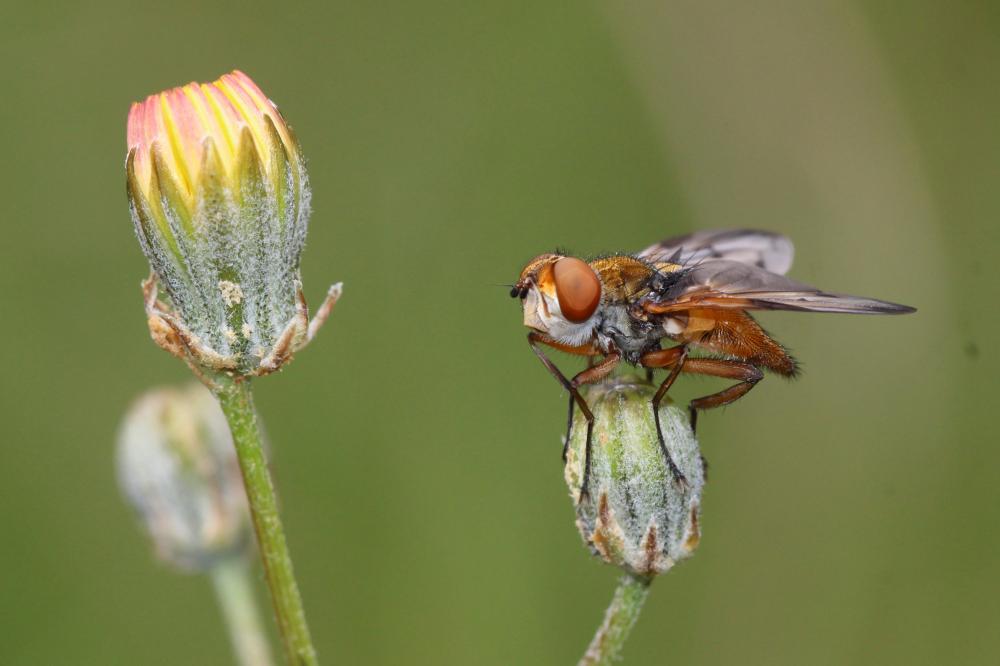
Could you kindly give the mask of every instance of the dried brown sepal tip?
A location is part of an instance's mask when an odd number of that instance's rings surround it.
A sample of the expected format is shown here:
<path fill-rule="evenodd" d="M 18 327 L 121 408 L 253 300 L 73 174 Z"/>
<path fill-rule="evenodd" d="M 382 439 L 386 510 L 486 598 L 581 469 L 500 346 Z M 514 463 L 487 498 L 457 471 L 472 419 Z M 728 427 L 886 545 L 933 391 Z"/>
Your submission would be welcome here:
<path fill-rule="evenodd" d="M 592 460 L 588 494 L 580 499 L 580 488 L 583 472 L 586 421 L 577 409 L 565 469 L 565 478 L 576 508 L 577 526 L 586 544 L 605 561 L 638 576 L 651 577 L 669 570 L 675 563 L 692 555 L 700 540 L 700 501 L 705 478 L 702 458 L 686 412 L 664 401 L 659 411 L 667 450 L 687 482 L 676 482 L 668 469 L 659 445 L 651 402 L 656 387 L 636 377 L 624 376 L 586 387 L 582 392 L 595 417 L 592 439 Z"/>

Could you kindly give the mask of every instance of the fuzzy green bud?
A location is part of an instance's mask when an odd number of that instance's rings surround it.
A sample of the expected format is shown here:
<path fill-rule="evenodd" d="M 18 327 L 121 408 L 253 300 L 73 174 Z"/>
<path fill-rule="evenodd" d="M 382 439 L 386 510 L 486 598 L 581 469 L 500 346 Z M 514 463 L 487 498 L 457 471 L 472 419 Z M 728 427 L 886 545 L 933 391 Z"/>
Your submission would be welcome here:
<path fill-rule="evenodd" d="M 657 388 L 636 377 L 622 376 L 580 390 L 596 418 L 592 435 L 592 457 L 588 493 L 580 497 L 583 474 L 587 423 L 580 410 L 576 410 L 565 470 L 565 477 L 576 508 L 577 526 L 586 544 L 605 561 L 638 576 L 648 577 L 667 571 L 677 562 L 692 555 L 700 539 L 699 519 L 701 495 L 704 483 L 704 465 L 687 413 L 664 400 L 659 409 L 666 449 L 685 478 L 678 482 L 671 473 L 660 448 L 651 402 Z"/>
<path fill-rule="evenodd" d="M 144 287 L 150 331 L 155 341 L 196 368 L 241 376 L 260 375 L 277 370 L 307 343 L 328 313 L 341 288 L 335 284 L 310 326 L 298 272 L 310 210 L 310 193 L 304 161 L 296 139 L 275 106 L 248 76 L 237 70 L 209 84 L 194 83 L 157 94 L 133 105 L 128 118 L 127 190 L 135 231 L 153 272 Z M 157 286 L 164 290 L 168 301 L 157 300 Z"/>
<path fill-rule="evenodd" d="M 252 545 L 250 518 L 239 465 L 225 417 L 211 393 L 199 383 L 181 389 L 163 388 L 150 391 L 140 397 L 129 410 L 119 431 L 117 457 L 118 477 L 124 495 L 137 513 L 141 523 L 152 539 L 157 556 L 184 571 L 207 571 L 223 559 L 247 552 Z"/>

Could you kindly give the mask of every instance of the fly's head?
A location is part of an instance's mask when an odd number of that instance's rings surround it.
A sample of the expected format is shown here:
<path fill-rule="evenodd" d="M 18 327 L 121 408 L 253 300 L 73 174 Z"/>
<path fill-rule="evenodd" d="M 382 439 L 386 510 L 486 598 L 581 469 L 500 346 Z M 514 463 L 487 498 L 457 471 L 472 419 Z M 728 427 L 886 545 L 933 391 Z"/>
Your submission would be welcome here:
<path fill-rule="evenodd" d="M 581 259 L 549 253 L 538 256 L 525 266 L 518 281 L 511 289 L 511 296 L 522 299 L 524 325 L 564 343 L 576 345 L 585 343 L 591 336 L 596 325 L 602 293 L 602 284 L 597 274 L 589 264 Z"/>

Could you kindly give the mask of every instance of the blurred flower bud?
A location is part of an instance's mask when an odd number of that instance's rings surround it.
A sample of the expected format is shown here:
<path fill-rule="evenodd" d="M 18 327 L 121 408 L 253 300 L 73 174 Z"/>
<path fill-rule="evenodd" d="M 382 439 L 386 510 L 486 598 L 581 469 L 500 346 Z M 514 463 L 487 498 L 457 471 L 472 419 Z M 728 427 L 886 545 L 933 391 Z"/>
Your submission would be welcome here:
<path fill-rule="evenodd" d="M 340 292 L 336 284 L 310 326 L 298 273 L 310 209 L 310 194 L 304 162 L 297 142 L 277 109 L 248 76 L 237 70 L 209 84 L 193 83 L 148 97 L 144 102 L 133 104 L 128 117 L 127 191 L 135 230 L 153 273 L 144 285 L 150 332 L 159 345 L 199 367 L 241 375 L 257 375 L 275 371 L 312 337 Z M 170 304 L 157 300 L 157 282 L 165 289 Z"/>
<path fill-rule="evenodd" d="M 181 569 L 191 571 L 206 571 L 221 559 L 245 552 L 251 547 L 250 518 L 239 465 L 226 421 L 217 403 L 208 390 L 198 383 L 180 389 L 168 388 L 155 389 L 141 396 L 131 407 L 120 430 L 117 455 L 118 475 L 123 492 L 152 538 L 158 557 Z"/>
<path fill-rule="evenodd" d="M 583 472 L 586 423 L 580 410 L 576 411 L 565 471 L 565 477 L 576 506 L 578 528 L 586 544 L 604 560 L 634 574 L 646 577 L 665 572 L 678 561 L 691 555 L 699 542 L 700 497 L 704 483 L 703 462 L 686 412 L 663 401 L 660 414 L 666 446 L 674 462 L 684 475 L 687 483 L 674 481 L 660 450 L 651 402 L 657 388 L 635 377 L 623 376 L 584 388 L 582 392 L 595 417 L 592 439 L 592 459 L 588 495 L 579 498 Z"/>

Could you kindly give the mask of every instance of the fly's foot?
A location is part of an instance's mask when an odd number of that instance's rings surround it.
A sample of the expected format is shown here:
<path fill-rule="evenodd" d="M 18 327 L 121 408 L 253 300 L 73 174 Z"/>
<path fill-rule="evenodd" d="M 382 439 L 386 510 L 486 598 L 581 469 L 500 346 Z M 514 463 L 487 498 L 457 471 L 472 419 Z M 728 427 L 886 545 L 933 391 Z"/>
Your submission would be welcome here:
<path fill-rule="evenodd" d="M 672 480 L 683 493 L 689 490 L 690 486 L 686 477 L 673 462 L 672 460 L 668 459 L 668 466 L 671 472 Z"/>

